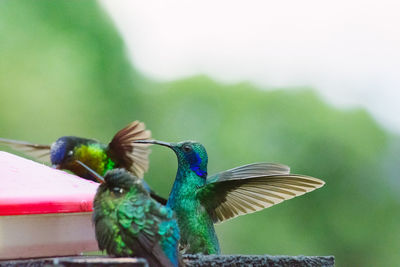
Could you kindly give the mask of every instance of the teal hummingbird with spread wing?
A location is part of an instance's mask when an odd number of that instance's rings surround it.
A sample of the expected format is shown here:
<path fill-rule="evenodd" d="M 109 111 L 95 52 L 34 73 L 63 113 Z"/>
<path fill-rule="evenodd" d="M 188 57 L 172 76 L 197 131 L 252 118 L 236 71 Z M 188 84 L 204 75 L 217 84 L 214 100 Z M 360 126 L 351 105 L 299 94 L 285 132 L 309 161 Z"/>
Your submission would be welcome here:
<path fill-rule="evenodd" d="M 95 233 L 99 248 L 106 251 L 110 255 L 120 257 L 128 257 L 132 256 L 145 258 L 148 262 L 150 266 L 182 266 L 183 262 L 180 260 L 180 256 L 178 248 L 180 235 L 178 225 L 174 213 L 172 209 L 161 204 L 152 199 L 142 183 L 142 179 L 136 177 L 124 169 L 115 169 L 107 171 L 103 178 L 81 162 L 76 162 L 83 167 L 97 180 L 101 183 L 94 198 L 94 203 L 93 221 L 95 228 Z"/>
<path fill-rule="evenodd" d="M 142 140 L 135 143 L 146 143 L 162 145 L 171 148 L 176 154 L 178 161 L 177 175 L 166 205 L 176 212 L 181 235 L 180 245 L 185 253 L 220 254 L 220 248 L 214 227 L 214 223 L 219 223 L 238 216 L 258 211 L 321 187 L 325 184 L 322 180 L 304 175 L 290 174 L 290 167 L 281 164 L 271 163 L 255 163 L 242 166 L 208 176 L 207 171 L 208 158 L 206 150 L 203 145 L 197 142 L 189 141 L 177 143 L 169 143 L 153 140 Z"/>
<path fill-rule="evenodd" d="M 123 168 L 131 172 L 137 177 L 142 178 L 149 166 L 149 153 L 148 145 L 132 143 L 137 140 L 145 140 L 151 138 L 151 132 L 145 128 L 144 122 L 134 121 L 116 133 L 111 142 L 107 145 L 93 139 L 89 139 L 73 136 L 64 136 L 59 138 L 52 145 L 46 145 L 34 144 L 26 142 L 0 138 L 0 143 L 8 145 L 15 149 L 23 152 L 40 160 L 50 162 L 55 168 L 68 170 L 85 179 L 94 180 L 88 171 L 77 163 L 77 159 L 82 162 L 101 175 L 103 175 L 109 170 L 116 168 Z M 165 204 L 166 200 L 152 191 L 146 183 L 143 183 L 157 201 Z"/>

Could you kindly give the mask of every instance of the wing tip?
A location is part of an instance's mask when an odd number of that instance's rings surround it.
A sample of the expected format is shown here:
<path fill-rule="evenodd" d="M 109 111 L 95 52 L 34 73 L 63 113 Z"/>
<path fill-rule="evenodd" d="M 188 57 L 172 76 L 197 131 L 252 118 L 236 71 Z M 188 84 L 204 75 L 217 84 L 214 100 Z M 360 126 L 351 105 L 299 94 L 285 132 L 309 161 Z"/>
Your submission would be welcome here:
<path fill-rule="evenodd" d="M 239 205 L 240 207 L 229 213 L 225 212 L 226 207 L 224 204 L 219 207 L 215 210 L 215 214 L 213 218 L 214 223 L 220 223 L 235 218 L 239 216 L 256 212 L 276 205 L 283 202 L 300 196 L 311 192 L 319 188 L 323 187 L 326 183 L 321 179 L 309 176 L 303 175 L 293 174 L 288 175 L 279 175 L 274 177 L 291 178 L 295 181 L 297 180 L 292 178 L 297 178 L 304 180 L 300 184 L 307 184 L 310 186 L 302 186 L 298 185 L 298 187 L 305 190 L 297 191 L 290 190 L 294 193 L 292 194 L 284 194 L 284 197 L 280 198 L 275 197 L 271 199 L 271 194 L 264 194 L 265 200 L 261 200 L 257 195 L 260 194 L 259 196 L 263 195 L 262 193 L 257 191 L 251 192 L 246 196 L 243 195 L 238 198 L 239 203 L 234 203 L 237 201 L 228 200 L 228 202 L 232 202 L 235 207 Z M 237 193 L 231 192 L 232 195 L 235 199 L 235 194 L 241 193 L 235 190 Z M 257 205 L 253 203 L 257 201 Z"/>

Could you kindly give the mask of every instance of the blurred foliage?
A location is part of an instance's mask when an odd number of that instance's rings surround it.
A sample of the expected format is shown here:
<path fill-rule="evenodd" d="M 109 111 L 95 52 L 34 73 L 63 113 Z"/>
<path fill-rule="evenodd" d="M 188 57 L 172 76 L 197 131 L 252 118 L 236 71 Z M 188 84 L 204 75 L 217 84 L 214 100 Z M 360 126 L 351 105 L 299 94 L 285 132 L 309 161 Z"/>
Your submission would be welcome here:
<path fill-rule="evenodd" d="M 207 147 L 209 155 L 209 174 L 251 162 L 268 161 L 285 163 L 292 167 L 292 172 L 319 177 L 327 182 L 325 187 L 309 194 L 283 203 L 264 211 L 240 217 L 217 226 L 223 253 L 311 255 L 335 255 L 339 266 L 392 266 L 399 262 L 400 238 L 399 164 L 400 138 L 385 132 L 363 109 L 338 110 L 326 104 L 310 89 L 262 91 L 248 83 L 225 85 L 201 76 L 165 83 L 151 81 L 136 71 L 128 61 L 123 42 L 110 19 L 97 3 L 92 1 L 2 1 L 0 7 L 0 136 L 40 143 L 50 143 L 62 135 L 75 135 L 109 141 L 116 132 L 132 120 L 139 119 L 146 122 L 154 137 L 164 141 L 198 140 Z M 172 152 L 162 147 L 154 147 L 151 157 L 151 169 L 146 177 L 150 184 L 165 196 L 169 193 L 176 171 L 176 159 Z"/>

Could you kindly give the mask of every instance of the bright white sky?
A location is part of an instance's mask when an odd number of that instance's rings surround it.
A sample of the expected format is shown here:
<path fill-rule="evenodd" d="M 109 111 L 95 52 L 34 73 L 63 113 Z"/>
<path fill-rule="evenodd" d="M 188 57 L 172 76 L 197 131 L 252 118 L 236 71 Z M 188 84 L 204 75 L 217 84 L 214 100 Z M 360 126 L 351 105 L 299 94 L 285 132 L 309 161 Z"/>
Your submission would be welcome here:
<path fill-rule="evenodd" d="M 387 128 L 400 133 L 400 1 L 380 0 L 340 0 L 330 1 L 324 0 L 280 1 L 262 0 L 232 1 L 226 0 L 204 0 L 200 1 L 186 0 L 103 0 L 102 3 L 110 13 L 126 42 L 129 53 L 135 66 L 150 77 L 160 80 L 170 80 L 197 74 L 206 74 L 217 80 L 231 83 L 247 80 L 265 88 L 311 86 L 316 90 L 328 101 L 341 107 L 364 106 Z"/>

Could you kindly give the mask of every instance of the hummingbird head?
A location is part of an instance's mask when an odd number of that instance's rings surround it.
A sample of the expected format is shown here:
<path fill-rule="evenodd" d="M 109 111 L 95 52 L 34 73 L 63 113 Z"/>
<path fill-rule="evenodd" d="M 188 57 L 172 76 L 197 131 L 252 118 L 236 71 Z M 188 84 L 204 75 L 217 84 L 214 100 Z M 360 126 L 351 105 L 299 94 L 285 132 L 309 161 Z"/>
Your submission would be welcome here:
<path fill-rule="evenodd" d="M 190 170 L 194 172 L 198 176 L 202 178 L 207 178 L 207 170 L 208 158 L 207 153 L 205 147 L 201 144 L 197 142 L 193 141 L 185 141 L 177 143 L 169 143 L 160 141 L 152 140 L 138 140 L 137 143 L 147 143 L 156 144 L 168 147 L 172 149 L 176 153 L 178 160 L 178 168 L 185 170 Z"/>
<path fill-rule="evenodd" d="M 93 219 L 97 228 L 97 222 L 101 217 L 112 224 L 116 222 L 118 207 L 125 206 L 131 210 L 135 208 L 131 205 L 131 201 L 137 201 L 145 196 L 149 197 L 149 193 L 144 188 L 140 179 L 134 176 L 124 169 L 120 168 L 108 170 L 104 176 L 104 182 L 98 188 L 94 198 L 93 207 L 94 208 Z M 100 235 L 104 235 L 101 232 Z"/>
<path fill-rule="evenodd" d="M 77 137 L 73 136 L 63 136 L 58 139 L 51 145 L 50 154 L 51 162 L 53 166 L 58 169 L 69 169 L 70 165 L 75 165 L 74 150 L 78 145 L 86 144 L 92 140 Z"/>
<path fill-rule="evenodd" d="M 132 188 L 141 188 L 144 193 L 145 189 L 141 185 L 141 180 L 124 169 L 120 168 L 109 170 L 104 176 L 104 182 L 100 185 L 98 193 L 101 194 L 105 194 L 113 198 L 119 198 L 123 196 L 127 193 L 131 191 Z"/>
<path fill-rule="evenodd" d="M 185 142 L 173 143 L 170 144 L 172 149 L 176 154 L 178 159 L 178 164 L 181 168 L 185 169 L 189 169 L 195 173 L 200 177 L 205 178 L 207 177 L 207 170 L 208 158 L 206 150 L 203 145 L 197 142 L 191 141 L 183 141 Z"/>
<path fill-rule="evenodd" d="M 143 187 L 141 179 L 133 175 L 126 170 L 121 168 L 118 168 L 107 171 L 104 178 L 97 173 L 89 167 L 77 159 L 76 162 L 87 170 L 93 177 L 96 180 L 101 184 L 99 187 L 95 197 L 95 203 L 102 202 L 106 203 L 106 207 L 113 208 L 118 203 L 122 201 L 125 195 L 134 191 L 143 193 L 148 194 L 144 187 Z"/>
<path fill-rule="evenodd" d="M 73 137 L 69 136 L 65 136 L 60 138 L 54 142 L 51 146 L 51 156 L 50 154 L 51 159 L 51 163 L 52 163 L 54 167 L 60 168 L 67 162 L 72 161 L 73 157 L 73 151 L 76 143 Z"/>

